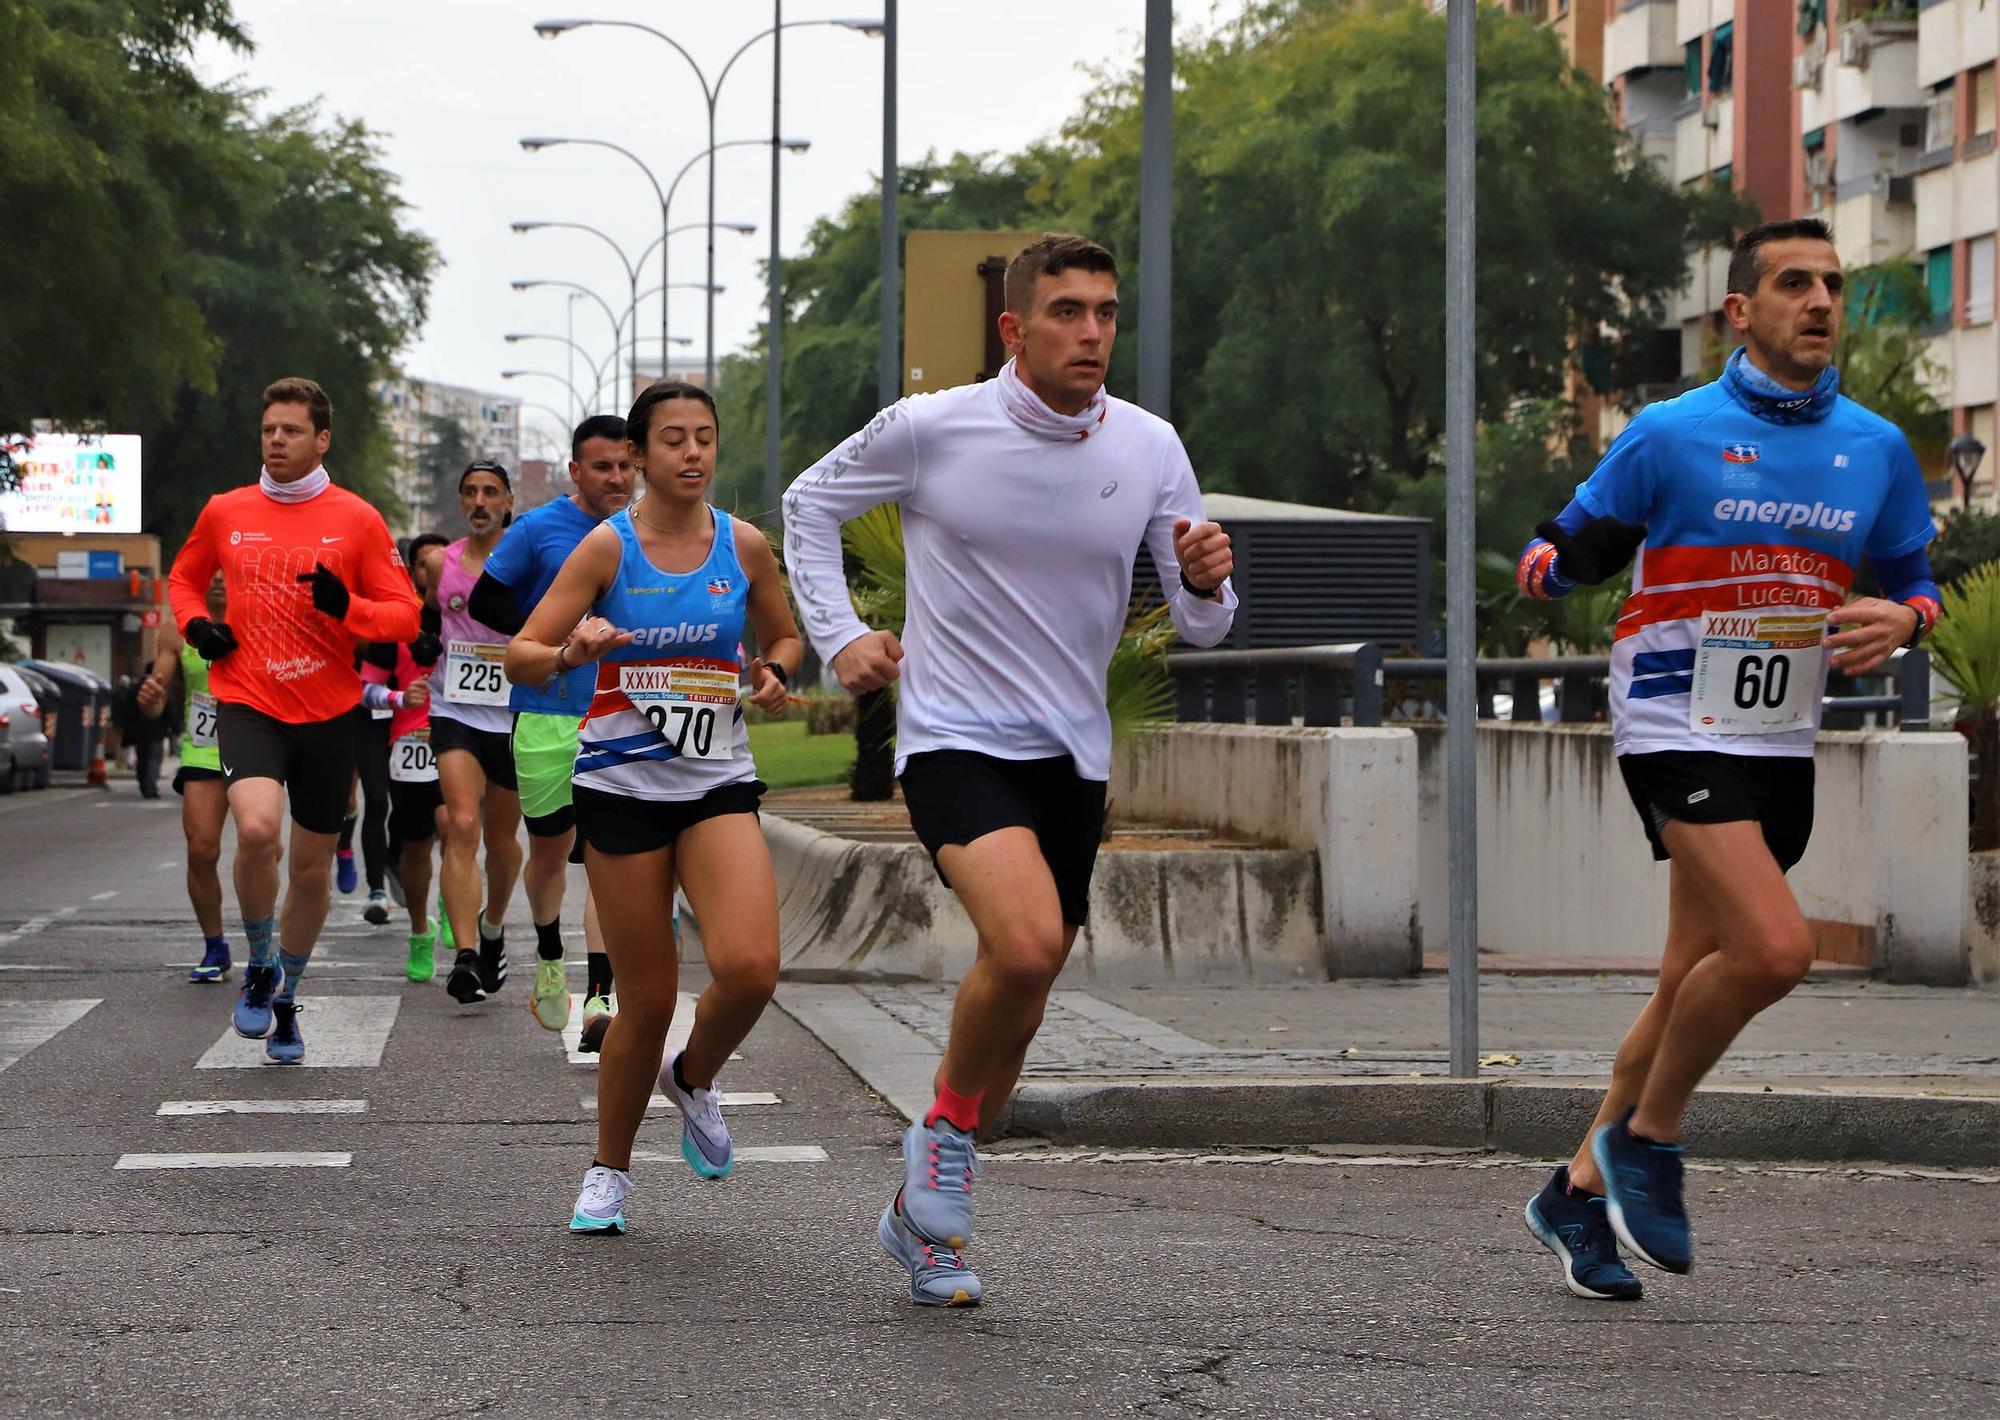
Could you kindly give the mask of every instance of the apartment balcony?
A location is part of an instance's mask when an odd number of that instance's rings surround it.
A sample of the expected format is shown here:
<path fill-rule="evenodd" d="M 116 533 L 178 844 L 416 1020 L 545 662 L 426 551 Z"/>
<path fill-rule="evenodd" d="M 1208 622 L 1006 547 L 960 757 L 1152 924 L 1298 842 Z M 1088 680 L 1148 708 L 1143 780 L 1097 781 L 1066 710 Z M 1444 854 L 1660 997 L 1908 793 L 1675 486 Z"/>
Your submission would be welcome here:
<path fill-rule="evenodd" d="M 1872 265 L 1915 250 L 1917 227 L 1914 178 L 1875 174 L 1840 183 L 1834 188 L 1832 217 L 1835 245 L 1846 263 Z"/>
<path fill-rule="evenodd" d="M 1961 70 L 1995 62 L 2000 56 L 2000 5 L 1990 0 L 1944 0 L 1921 9 L 1918 16 L 1919 50 L 1918 81 L 1928 88 L 1951 79 Z"/>
<path fill-rule="evenodd" d="M 1637 71 L 1662 68 L 1679 69 L 1683 62 L 1683 44 L 1675 37 L 1677 10 L 1675 0 L 1627 0 L 1606 27 L 1604 42 L 1604 68 L 1606 81 Z"/>
<path fill-rule="evenodd" d="M 1675 43 L 1682 46 L 1707 34 L 1719 25 L 1734 21 L 1735 0 L 1676 0 Z"/>
<path fill-rule="evenodd" d="M 1831 118 L 1838 122 L 1873 110 L 1922 108 L 1931 97 L 1928 88 L 1919 82 L 1919 45 L 1913 9 L 1908 20 L 1862 20 L 1842 26 L 1828 56 L 1832 73 Z"/>
<path fill-rule="evenodd" d="M 1714 99 L 1704 106 L 1691 106 L 1675 119 L 1673 179 L 1678 183 L 1686 183 L 1703 177 L 1731 161 L 1733 137 L 1733 99 L 1726 95 Z"/>

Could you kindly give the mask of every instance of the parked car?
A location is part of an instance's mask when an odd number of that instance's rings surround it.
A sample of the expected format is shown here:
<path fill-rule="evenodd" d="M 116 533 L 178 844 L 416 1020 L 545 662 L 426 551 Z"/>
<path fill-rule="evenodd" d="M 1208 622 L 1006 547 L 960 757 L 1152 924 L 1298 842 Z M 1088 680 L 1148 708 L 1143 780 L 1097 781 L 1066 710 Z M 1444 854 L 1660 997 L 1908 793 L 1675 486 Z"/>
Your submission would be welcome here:
<path fill-rule="evenodd" d="M 48 788 L 52 769 L 52 743 L 46 731 L 43 706 L 39 695 L 17 666 L 0 664 L 0 717 L 4 717 L 9 727 L 9 750 L 7 763 L 0 766 L 9 788 Z"/>
<path fill-rule="evenodd" d="M 60 686 L 26 662 L 16 663 L 15 668 L 27 682 L 35 694 L 42 712 L 44 733 L 49 737 L 53 746 L 62 697 Z"/>

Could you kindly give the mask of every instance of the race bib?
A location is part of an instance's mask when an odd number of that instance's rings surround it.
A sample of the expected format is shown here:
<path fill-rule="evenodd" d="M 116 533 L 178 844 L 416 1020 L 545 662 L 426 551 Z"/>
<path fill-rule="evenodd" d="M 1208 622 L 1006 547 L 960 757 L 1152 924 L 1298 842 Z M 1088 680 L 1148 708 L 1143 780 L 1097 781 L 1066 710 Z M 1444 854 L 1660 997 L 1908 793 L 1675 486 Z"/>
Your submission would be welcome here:
<path fill-rule="evenodd" d="M 369 713 L 372 720 L 388 720 L 393 718 L 394 713 L 392 709 L 385 707 L 371 709 Z"/>
<path fill-rule="evenodd" d="M 1703 734 L 1777 734 L 1813 727 L 1814 709 L 1821 692 L 1827 613 L 1824 609 L 1782 608 L 1751 612 L 1704 612 L 1695 657 L 1690 705 L 1690 729 Z"/>
<path fill-rule="evenodd" d="M 701 665 L 628 665 L 620 667 L 619 689 L 679 756 L 705 760 L 733 760 L 734 718 L 738 701 L 737 671 L 705 664 Z"/>
<path fill-rule="evenodd" d="M 196 693 L 191 696 L 188 708 L 187 733 L 190 745 L 195 748 L 213 748 L 217 746 L 217 733 L 218 703 L 210 693 Z"/>
<path fill-rule="evenodd" d="M 439 777 L 434 752 L 430 743 L 429 730 L 428 726 L 402 736 L 393 742 L 390 749 L 390 777 L 393 782 L 406 783 L 424 783 L 436 781 Z"/>
<path fill-rule="evenodd" d="M 505 645 L 454 640 L 448 644 L 445 662 L 445 698 L 455 704 L 506 707 L 509 702 L 510 690 L 504 674 Z"/>

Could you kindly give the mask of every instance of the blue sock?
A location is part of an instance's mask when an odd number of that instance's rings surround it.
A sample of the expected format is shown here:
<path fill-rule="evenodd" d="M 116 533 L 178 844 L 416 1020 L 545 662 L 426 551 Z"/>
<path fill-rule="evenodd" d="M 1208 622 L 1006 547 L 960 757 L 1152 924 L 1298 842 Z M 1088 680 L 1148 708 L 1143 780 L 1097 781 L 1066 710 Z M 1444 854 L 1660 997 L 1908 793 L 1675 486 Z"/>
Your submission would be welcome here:
<path fill-rule="evenodd" d="M 275 917 L 267 916 L 261 919 L 245 919 L 244 925 L 251 966 L 266 967 L 274 965 L 273 935 Z"/>
<path fill-rule="evenodd" d="M 226 936 L 222 934 L 205 937 L 205 946 L 210 950 L 227 950 L 227 943 Z"/>
<path fill-rule="evenodd" d="M 279 959 L 284 971 L 284 978 L 280 989 L 273 999 L 288 1004 L 294 1004 L 297 982 L 304 973 L 310 959 L 309 955 L 296 956 L 280 948 Z"/>

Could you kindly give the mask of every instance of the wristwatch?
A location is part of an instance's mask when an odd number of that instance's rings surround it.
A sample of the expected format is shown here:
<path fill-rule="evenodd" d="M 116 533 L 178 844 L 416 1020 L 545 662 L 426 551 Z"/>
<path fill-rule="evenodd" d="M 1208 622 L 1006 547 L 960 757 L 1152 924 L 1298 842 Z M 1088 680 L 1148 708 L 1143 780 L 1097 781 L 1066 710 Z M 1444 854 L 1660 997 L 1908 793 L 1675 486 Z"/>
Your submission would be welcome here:
<path fill-rule="evenodd" d="M 1204 589 L 1192 583 L 1187 576 L 1184 569 L 1180 573 L 1180 583 L 1184 591 L 1196 597 L 1213 600 L 1219 597 L 1221 589 L 1221 584 L 1211 588 Z"/>

